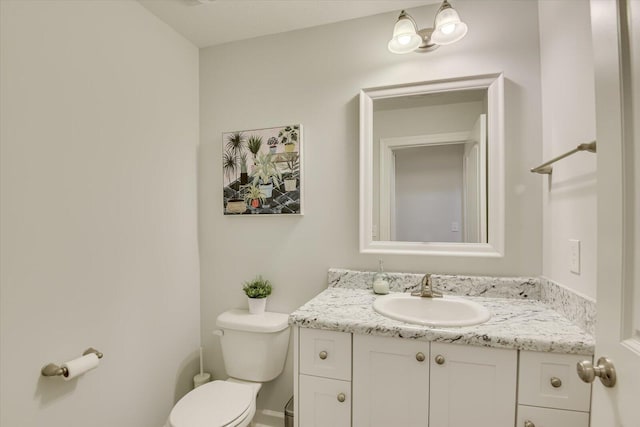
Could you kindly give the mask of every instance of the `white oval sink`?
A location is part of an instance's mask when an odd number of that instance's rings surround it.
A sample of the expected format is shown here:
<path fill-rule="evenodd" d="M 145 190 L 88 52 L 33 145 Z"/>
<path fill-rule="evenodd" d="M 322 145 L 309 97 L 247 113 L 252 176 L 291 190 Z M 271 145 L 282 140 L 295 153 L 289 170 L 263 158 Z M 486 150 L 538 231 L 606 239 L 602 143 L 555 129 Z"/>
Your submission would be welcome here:
<path fill-rule="evenodd" d="M 475 302 L 457 297 L 445 296 L 441 298 L 424 298 L 411 295 L 407 293 L 399 293 L 382 296 L 376 299 L 373 305 L 374 310 L 385 317 L 409 323 L 421 325 L 441 327 L 469 326 L 483 323 L 490 319 L 490 313 L 486 308 Z"/>

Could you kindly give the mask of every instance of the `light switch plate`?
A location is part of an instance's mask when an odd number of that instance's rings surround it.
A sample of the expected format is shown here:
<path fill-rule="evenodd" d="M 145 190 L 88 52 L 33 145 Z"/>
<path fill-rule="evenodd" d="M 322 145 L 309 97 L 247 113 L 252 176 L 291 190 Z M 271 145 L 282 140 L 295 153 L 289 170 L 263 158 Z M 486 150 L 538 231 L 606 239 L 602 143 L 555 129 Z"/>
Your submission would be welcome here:
<path fill-rule="evenodd" d="M 570 272 L 577 274 L 580 274 L 580 240 L 569 239 L 569 248 L 570 268 Z"/>

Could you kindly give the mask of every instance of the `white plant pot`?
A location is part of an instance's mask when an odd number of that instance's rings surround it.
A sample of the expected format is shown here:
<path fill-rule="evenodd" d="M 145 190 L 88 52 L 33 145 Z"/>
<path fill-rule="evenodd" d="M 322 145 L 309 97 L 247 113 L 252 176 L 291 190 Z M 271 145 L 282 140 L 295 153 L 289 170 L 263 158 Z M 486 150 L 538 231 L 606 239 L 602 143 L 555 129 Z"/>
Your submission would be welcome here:
<path fill-rule="evenodd" d="M 284 180 L 285 186 L 285 191 L 289 192 L 291 191 L 295 191 L 297 187 L 297 180 L 295 179 L 286 179 Z"/>
<path fill-rule="evenodd" d="M 267 298 L 246 298 L 248 299 L 249 311 L 250 314 L 263 314 L 265 311 Z"/>

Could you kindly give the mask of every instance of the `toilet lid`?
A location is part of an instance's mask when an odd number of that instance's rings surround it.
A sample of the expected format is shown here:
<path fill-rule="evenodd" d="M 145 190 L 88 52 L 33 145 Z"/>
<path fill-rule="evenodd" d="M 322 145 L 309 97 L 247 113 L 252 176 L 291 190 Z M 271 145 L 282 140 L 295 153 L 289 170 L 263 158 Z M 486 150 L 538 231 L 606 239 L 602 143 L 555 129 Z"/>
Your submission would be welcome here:
<path fill-rule="evenodd" d="M 196 388 L 183 397 L 174 407 L 170 415 L 170 423 L 172 427 L 200 427 L 225 426 L 244 414 L 249 408 L 253 399 L 253 388 L 247 385 L 222 381 L 214 381 Z"/>

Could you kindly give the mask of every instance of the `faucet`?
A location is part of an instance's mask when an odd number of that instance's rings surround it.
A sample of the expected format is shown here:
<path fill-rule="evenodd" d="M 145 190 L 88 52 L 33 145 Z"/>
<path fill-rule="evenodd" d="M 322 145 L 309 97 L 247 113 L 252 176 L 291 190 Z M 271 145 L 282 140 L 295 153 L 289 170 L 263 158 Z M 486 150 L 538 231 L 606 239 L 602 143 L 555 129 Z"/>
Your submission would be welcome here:
<path fill-rule="evenodd" d="M 443 294 L 439 292 L 433 290 L 431 276 L 431 274 L 425 274 L 421 282 L 421 290 L 411 293 L 412 296 L 417 296 L 425 298 L 439 298 L 443 297 Z"/>

